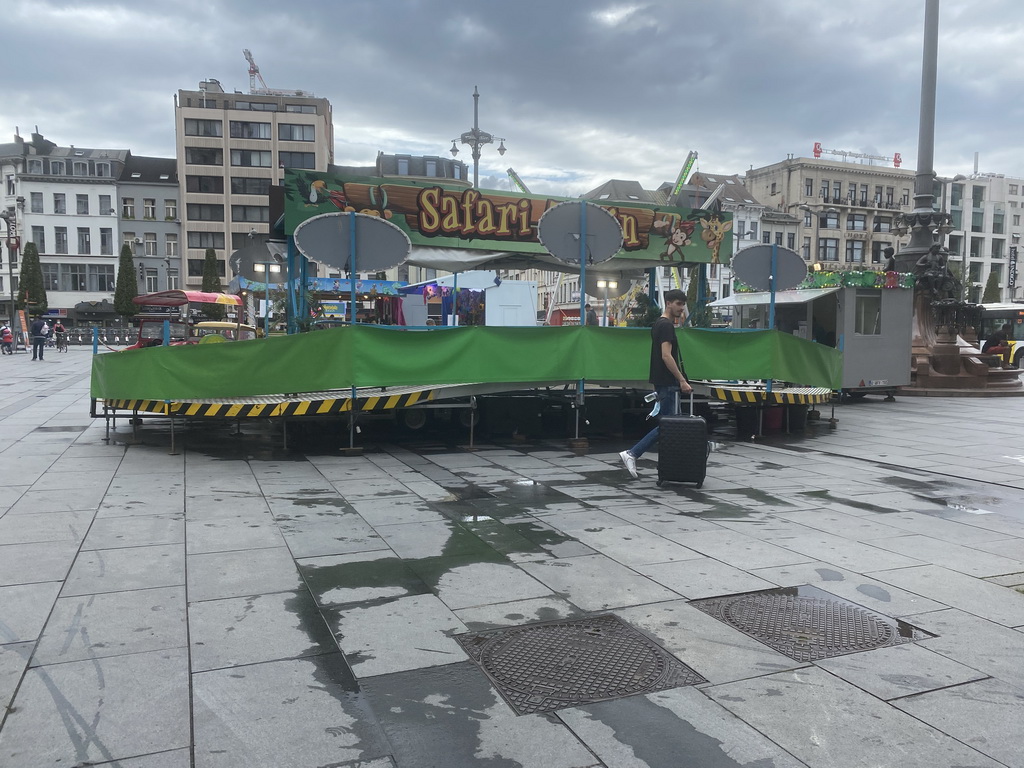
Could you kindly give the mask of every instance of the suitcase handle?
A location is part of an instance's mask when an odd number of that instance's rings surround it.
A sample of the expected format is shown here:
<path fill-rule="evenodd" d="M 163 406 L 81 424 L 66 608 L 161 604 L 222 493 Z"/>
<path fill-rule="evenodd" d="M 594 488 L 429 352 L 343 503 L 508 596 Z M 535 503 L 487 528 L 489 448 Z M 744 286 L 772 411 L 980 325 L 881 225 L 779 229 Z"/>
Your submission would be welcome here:
<path fill-rule="evenodd" d="M 694 416 L 694 395 L 692 387 L 689 394 L 689 415 Z M 675 401 L 675 413 L 681 413 L 680 402 L 680 394 L 678 390 L 674 393 Z"/>

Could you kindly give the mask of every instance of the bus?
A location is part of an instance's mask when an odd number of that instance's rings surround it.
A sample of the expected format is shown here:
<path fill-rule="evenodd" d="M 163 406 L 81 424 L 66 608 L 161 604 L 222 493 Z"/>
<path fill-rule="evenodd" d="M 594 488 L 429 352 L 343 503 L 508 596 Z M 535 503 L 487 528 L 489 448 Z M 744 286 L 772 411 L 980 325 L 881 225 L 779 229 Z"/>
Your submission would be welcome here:
<path fill-rule="evenodd" d="M 1005 303 L 981 304 L 982 312 L 981 322 L 978 332 L 979 345 L 983 345 L 985 340 L 1000 330 L 1005 325 L 1009 325 L 1011 329 L 1008 338 L 1010 349 L 1008 360 L 1014 367 L 1020 368 L 1024 362 L 1024 304 Z"/>

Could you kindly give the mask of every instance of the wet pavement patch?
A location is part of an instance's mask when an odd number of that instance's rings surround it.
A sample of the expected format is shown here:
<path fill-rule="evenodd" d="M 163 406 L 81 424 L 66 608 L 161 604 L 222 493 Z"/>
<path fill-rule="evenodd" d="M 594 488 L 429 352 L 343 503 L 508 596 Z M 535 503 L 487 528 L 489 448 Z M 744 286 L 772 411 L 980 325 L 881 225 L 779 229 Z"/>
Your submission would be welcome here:
<path fill-rule="evenodd" d="M 628 696 L 707 682 L 699 675 L 614 614 L 532 624 L 453 636 L 482 669 L 511 708 L 520 715 L 544 712 Z"/>
<path fill-rule="evenodd" d="M 37 427 L 32 431 L 39 432 L 49 433 L 66 432 L 83 432 L 89 427 L 85 426 L 69 426 L 41 426 Z"/>
<path fill-rule="evenodd" d="M 933 636 L 905 622 L 889 618 L 812 586 L 802 585 L 691 601 L 692 605 L 794 660 L 806 662 L 906 643 Z"/>

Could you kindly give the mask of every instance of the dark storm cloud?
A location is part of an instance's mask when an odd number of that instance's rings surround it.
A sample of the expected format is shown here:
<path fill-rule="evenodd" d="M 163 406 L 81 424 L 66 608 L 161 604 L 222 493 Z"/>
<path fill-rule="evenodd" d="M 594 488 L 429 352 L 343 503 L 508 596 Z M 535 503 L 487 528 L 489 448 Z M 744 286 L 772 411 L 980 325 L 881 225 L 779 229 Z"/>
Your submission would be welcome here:
<path fill-rule="evenodd" d="M 468 0 L 323 0 L 285 5 L 263 1 L 159 4 L 15 2 L 7 18 L 7 55 L 21 64 L 0 107 L 0 124 L 25 135 L 34 125 L 55 141 L 83 146 L 127 147 L 140 154 L 173 155 L 173 93 L 214 77 L 228 90 L 249 91 L 249 74 L 241 49 L 251 49 L 270 88 L 305 88 L 333 102 L 337 163 L 370 164 L 377 151 L 443 154 L 472 123 L 472 87 L 480 86 L 480 128 L 506 139 L 507 156 L 485 148 L 480 174 L 502 186 L 510 164 L 535 190 L 576 195 L 609 178 L 633 178 L 651 186 L 674 178 L 688 150 L 698 150 L 705 170 L 735 172 L 810 152 L 814 140 L 832 148 L 889 156 L 900 151 L 908 168 L 916 162 L 924 0 L 866 0 L 853 6 L 802 0 L 636 1 L 521 0 L 515 3 Z M 982 169 L 1024 176 L 1024 161 L 1016 147 L 1021 75 L 1013 63 L 1024 20 L 1024 7 L 1014 0 L 942 0 L 936 165 L 941 173 L 970 172 L 975 151 L 981 152 Z"/>

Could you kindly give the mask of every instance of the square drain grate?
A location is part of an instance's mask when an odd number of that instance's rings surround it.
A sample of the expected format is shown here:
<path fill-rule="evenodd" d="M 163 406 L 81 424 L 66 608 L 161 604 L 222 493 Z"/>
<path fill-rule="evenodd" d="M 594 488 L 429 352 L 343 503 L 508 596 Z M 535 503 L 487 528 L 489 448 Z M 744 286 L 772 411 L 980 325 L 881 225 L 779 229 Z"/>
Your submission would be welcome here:
<path fill-rule="evenodd" d="M 887 617 L 809 585 L 802 585 L 692 601 L 690 604 L 789 657 L 804 662 L 906 643 L 933 636 L 904 622 Z"/>
<path fill-rule="evenodd" d="M 508 704 L 519 715 L 543 712 L 643 693 L 702 683 L 707 681 L 634 628 L 614 615 L 603 615 L 539 623 L 455 636 L 456 640 L 482 669 Z"/>

